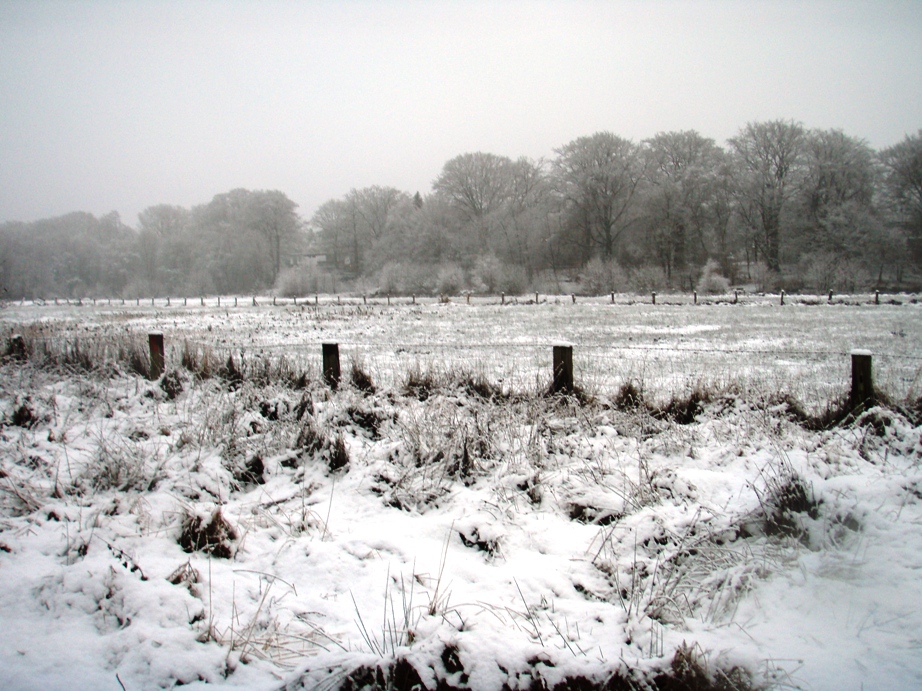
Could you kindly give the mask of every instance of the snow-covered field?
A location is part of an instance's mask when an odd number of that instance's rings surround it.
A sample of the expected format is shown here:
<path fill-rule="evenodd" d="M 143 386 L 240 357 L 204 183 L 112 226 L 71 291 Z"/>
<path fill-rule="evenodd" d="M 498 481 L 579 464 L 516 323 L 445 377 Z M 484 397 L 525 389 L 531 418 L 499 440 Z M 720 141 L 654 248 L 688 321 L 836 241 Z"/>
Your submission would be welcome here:
<path fill-rule="evenodd" d="M 780 304 L 773 298 L 736 305 L 619 304 L 563 297 L 530 304 L 353 301 L 302 305 L 202 304 L 9 306 L 0 313 L 4 352 L 17 355 L 9 336 L 22 332 L 32 352 L 70 353 L 68 365 L 39 367 L 35 359 L 4 357 L 0 375 L 0 675 L 3 689 L 135 689 L 214 685 L 258 689 L 362 688 L 378 677 L 396 688 L 538 689 L 639 688 L 667 669 L 690 689 L 697 669 L 708 669 L 715 688 L 893 689 L 922 687 L 922 427 L 914 403 L 922 393 L 922 307 L 904 296 L 897 304 Z M 847 393 L 852 348 L 874 351 L 875 381 L 894 402 L 820 432 L 798 421 L 790 395 L 809 412 L 821 412 Z M 573 344 L 576 378 L 593 400 L 546 398 L 552 344 Z M 166 336 L 168 375 L 153 383 L 131 372 L 126 353 L 155 330 Z M 334 392 L 320 381 L 320 343 L 341 343 L 344 384 Z M 708 390 L 712 398 L 689 425 L 663 414 L 667 401 Z M 348 383 L 353 362 L 377 385 L 373 394 Z M 650 406 L 632 407 L 618 394 L 632 381 Z M 184 351 L 188 363 L 210 359 L 214 376 L 203 378 L 181 366 Z M 231 355 L 244 378 L 218 372 Z M 405 390 L 410 372 L 430 390 Z"/>

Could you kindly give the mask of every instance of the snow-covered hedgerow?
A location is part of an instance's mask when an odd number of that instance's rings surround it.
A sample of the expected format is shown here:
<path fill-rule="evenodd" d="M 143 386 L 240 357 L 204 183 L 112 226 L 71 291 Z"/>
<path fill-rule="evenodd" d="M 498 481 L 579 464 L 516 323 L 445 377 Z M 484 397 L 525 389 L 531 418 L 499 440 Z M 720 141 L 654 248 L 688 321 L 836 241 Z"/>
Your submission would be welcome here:
<path fill-rule="evenodd" d="M 918 636 L 922 557 L 922 427 L 901 411 L 878 406 L 827 430 L 808 430 L 786 404 L 733 390 L 699 392 L 692 406 L 653 405 L 637 391 L 574 399 L 513 392 L 462 371 L 414 369 L 395 387 L 345 382 L 336 392 L 307 377 L 290 377 L 279 368 L 233 374 L 226 361 L 205 373 L 201 353 L 152 382 L 123 366 L 107 367 L 7 356 L 0 367 L 0 662 L 5 688 L 163 688 L 214 684 L 244 688 L 611 689 L 676 688 L 913 687 L 922 675 Z"/>

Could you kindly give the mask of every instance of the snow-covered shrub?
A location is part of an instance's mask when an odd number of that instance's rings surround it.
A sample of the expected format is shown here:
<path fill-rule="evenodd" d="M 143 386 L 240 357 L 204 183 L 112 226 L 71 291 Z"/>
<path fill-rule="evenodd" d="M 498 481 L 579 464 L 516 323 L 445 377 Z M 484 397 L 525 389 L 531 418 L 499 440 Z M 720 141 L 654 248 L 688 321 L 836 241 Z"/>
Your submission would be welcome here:
<path fill-rule="evenodd" d="M 581 285 L 581 293 L 588 295 L 602 295 L 614 292 L 621 292 L 626 289 L 628 282 L 625 272 L 616 261 L 605 261 L 597 257 L 589 261 L 582 272 Z"/>
<path fill-rule="evenodd" d="M 642 266 L 629 271 L 628 284 L 631 290 L 638 293 L 646 293 L 663 290 L 669 284 L 665 273 L 660 267 Z"/>
<path fill-rule="evenodd" d="M 457 264 L 449 263 L 441 266 L 438 271 L 436 288 L 438 293 L 442 295 L 456 295 L 465 287 L 465 278 L 463 270 Z"/>
<path fill-rule="evenodd" d="M 696 291 L 701 294 L 712 295 L 724 294 L 728 292 L 730 287 L 730 283 L 728 279 L 720 274 L 720 268 L 717 262 L 713 259 L 708 261 L 704 267 L 700 278 L 696 286 Z"/>

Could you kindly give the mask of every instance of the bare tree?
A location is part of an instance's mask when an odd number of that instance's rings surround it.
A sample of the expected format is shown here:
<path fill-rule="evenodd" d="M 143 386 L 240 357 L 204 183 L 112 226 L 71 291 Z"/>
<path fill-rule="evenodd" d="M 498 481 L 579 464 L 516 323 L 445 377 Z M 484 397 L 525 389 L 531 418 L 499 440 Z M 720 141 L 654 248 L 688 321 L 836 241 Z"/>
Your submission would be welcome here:
<path fill-rule="evenodd" d="M 749 123 L 729 142 L 740 164 L 740 177 L 737 188 L 741 209 L 757 234 L 768 269 L 775 272 L 780 271 L 783 213 L 788 202 L 798 190 L 802 171 L 801 167 L 804 131 L 800 124 L 792 121 L 775 120 L 771 121 Z"/>
<path fill-rule="evenodd" d="M 645 162 L 637 145 L 630 141 L 608 132 L 600 132 L 588 137 L 581 137 L 556 150 L 557 157 L 554 163 L 554 171 L 559 189 L 572 213 L 572 222 L 578 227 L 587 255 L 596 248 L 605 261 L 613 259 L 618 240 L 631 223 L 638 189 L 644 176 Z"/>

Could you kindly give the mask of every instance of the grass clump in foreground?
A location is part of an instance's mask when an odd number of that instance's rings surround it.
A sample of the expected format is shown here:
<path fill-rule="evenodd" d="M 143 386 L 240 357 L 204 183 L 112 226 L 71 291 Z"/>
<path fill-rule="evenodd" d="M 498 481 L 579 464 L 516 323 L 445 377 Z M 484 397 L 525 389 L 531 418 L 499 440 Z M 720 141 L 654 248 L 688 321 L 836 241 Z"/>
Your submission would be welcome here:
<path fill-rule="evenodd" d="M 554 683 L 545 678 L 541 671 L 545 664 L 535 660 L 532 667 L 515 675 L 518 682 L 514 687 L 504 683 L 503 691 L 522 688 L 531 691 L 760 691 L 771 687 L 756 683 L 748 671 L 737 666 L 726 669 L 710 666 L 699 646 L 682 643 L 676 650 L 667 668 L 645 672 L 620 668 L 610 672 L 607 677 L 594 679 L 583 675 L 568 676 Z M 436 691 L 455 691 L 470 690 L 469 679 L 456 646 L 447 644 L 440 657 L 441 665 L 436 669 L 425 670 L 427 679 L 434 673 L 437 680 L 435 687 L 423 682 L 424 676 L 405 656 L 381 661 L 375 666 L 360 666 L 345 674 L 337 685 L 325 687 L 337 691 L 417 691 L 425 689 Z M 286 688 L 291 690 L 299 688 L 296 684 L 289 684 Z"/>

